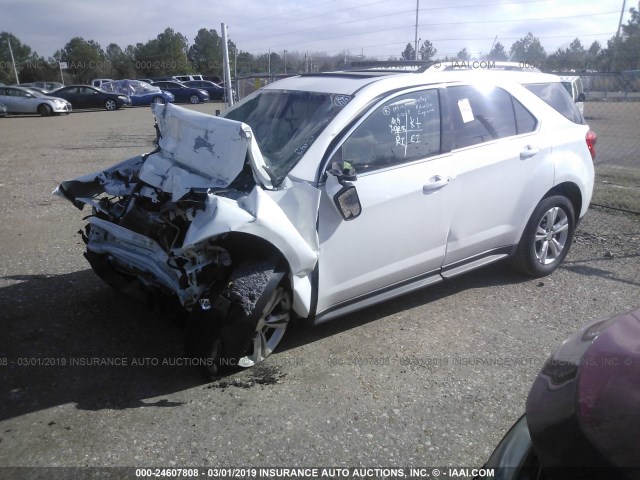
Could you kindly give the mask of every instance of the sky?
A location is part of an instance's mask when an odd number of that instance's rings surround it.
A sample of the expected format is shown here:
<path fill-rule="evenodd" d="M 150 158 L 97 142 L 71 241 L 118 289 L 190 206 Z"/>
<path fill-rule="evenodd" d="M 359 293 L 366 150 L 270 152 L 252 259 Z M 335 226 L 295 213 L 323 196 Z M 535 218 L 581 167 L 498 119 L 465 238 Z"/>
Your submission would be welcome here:
<path fill-rule="evenodd" d="M 169 27 L 186 36 L 191 44 L 200 28 L 214 29 L 220 33 L 222 21 L 227 25 L 229 36 L 239 49 L 253 54 L 290 52 L 362 55 L 366 58 L 387 59 L 392 56 L 399 57 L 407 44 L 415 40 L 416 8 L 419 1 L 418 38 L 433 42 L 439 57 L 454 56 L 464 47 L 474 57 L 489 53 L 496 37 L 508 51 L 513 43 L 530 32 L 539 38 L 548 54 L 565 47 L 578 36 L 586 49 L 596 40 L 606 47 L 606 41 L 616 33 L 624 0 L 475 0 L 356 0 L 178 0 L 166 3 L 150 0 L 116 0 L 106 1 L 84 0 L 0 0 L 0 31 L 9 31 L 46 59 L 75 36 L 97 41 L 104 49 L 110 43 L 116 43 L 123 48 L 150 40 Z M 639 5 L 627 0 L 623 24 L 629 20 L 628 9 Z"/>

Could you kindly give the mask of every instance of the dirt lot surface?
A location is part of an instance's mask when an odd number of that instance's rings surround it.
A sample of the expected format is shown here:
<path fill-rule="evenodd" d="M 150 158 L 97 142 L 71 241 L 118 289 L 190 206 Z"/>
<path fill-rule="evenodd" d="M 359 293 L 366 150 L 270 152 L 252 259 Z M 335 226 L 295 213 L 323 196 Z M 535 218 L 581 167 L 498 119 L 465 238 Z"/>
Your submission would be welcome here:
<path fill-rule="evenodd" d="M 113 112 L 80 112 L 57 118 L 24 117 L 0 119 L 0 466 L 303 466 L 480 467 L 509 427 L 523 412 L 528 389 L 547 356 L 583 323 L 629 310 L 640 305 L 640 218 L 592 208 L 578 230 L 576 242 L 563 266 L 550 277 L 532 281 L 501 263 L 315 328 L 298 325 L 289 331 L 279 351 L 260 366 L 206 384 L 192 368 L 182 365 L 182 329 L 162 315 L 119 294 L 95 277 L 83 257 L 83 244 L 78 234 L 84 213 L 50 193 L 60 181 L 102 168 L 153 148 L 153 120 L 147 107 Z M 214 105 L 193 107 L 211 113 Z M 107 360 L 118 365 L 95 364 Z"/>

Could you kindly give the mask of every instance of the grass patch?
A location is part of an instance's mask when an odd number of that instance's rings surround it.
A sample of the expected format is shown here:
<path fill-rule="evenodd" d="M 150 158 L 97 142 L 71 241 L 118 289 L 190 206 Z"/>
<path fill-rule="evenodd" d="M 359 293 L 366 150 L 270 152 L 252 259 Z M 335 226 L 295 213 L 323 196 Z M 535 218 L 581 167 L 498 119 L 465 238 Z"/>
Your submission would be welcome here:
<path fill-rule="evenodd" d="M 596 165 L 595 170 L 596 170 L 594 192 L 592 202 L 601 205 L 628 210 L 640 213 L 640 169 L 619 166 L 607 165 Z"/>

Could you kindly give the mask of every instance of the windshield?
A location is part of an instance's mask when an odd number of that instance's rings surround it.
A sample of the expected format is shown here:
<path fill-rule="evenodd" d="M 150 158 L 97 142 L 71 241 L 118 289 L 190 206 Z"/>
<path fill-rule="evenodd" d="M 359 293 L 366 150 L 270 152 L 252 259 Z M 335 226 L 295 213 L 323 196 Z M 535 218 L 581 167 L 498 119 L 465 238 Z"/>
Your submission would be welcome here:
<path fill-rule="evenodd" d="M 347 103 L 351 100 L 351 96 L 299 91 L 260 90 L 247 98 L 225 113 L 224 117 L 246 123 L 251 127 L 264 159 L 268 171 L 275 186 L 280 185 L 286 176 L 313 143 L 328 124 Z"/>

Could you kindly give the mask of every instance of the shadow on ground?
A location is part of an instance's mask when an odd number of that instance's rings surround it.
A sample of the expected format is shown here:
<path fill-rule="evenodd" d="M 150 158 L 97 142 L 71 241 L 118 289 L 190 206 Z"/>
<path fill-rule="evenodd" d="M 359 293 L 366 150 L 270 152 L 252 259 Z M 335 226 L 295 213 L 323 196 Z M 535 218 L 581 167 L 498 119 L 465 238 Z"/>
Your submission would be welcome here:
<path fill-rule="evenodd" d="M 128 297 L 105 285 L 90 269 L 73 273 L 51 276 L 35 275 L 4 277 L 5 282 L 14 282 L 0 290 L 0 327 L 3 333 L 0 337 L 0 420 L 60 405 L 74 403 L 80 409 L 93 410 L 156 407 L 174 407 L 182 405 L 164 399 L 149 401 L 165 395 L 203 385 L 204 381 L 199 372 L 184 359 L 183 344 L 183 328 L 161 312 Z M 313 328 L 300 323 L 288 333 L 278 350 L 283 351 L 323 339 L 366 323 L 472 288 L 483 288 L 528 280 L 504 264 L 498 264 L 456 279 L 433 286 L 345 317 L 340 320 Z M 222 387 L 238 380 L 244 385 L 267 384 L 278 379 L 273 371 L 263 370 L 258 366 L 241 374 L 243 379 L 220 379 L 211 385 Z"/>

